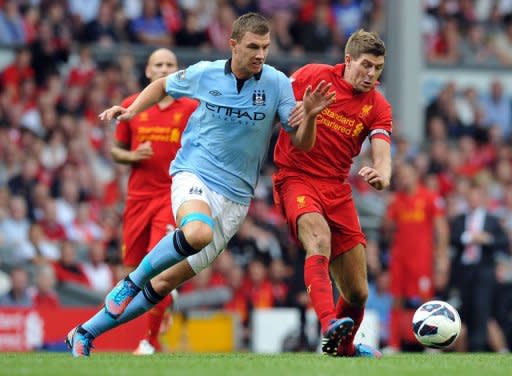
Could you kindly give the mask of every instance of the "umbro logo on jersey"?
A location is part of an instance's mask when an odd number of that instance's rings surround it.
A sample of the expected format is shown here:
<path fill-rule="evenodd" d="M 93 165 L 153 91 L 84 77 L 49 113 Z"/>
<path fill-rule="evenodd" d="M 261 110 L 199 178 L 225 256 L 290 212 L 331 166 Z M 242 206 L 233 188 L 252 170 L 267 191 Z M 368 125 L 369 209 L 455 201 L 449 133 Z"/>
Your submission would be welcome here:
<path fill-rule="evenodd" d="M 266 95 L 264 91 L 265 90 L 255 90 L 253 93 L 253 106 L 264 106 L 266 102 Z"/>
<path fill-rule="evenodd" d="M 197 187 L 191 187 L 189 191 L 189 194 L 198 195 L 202 195 L 203 192 L 201 188 Z"/>
<path fill-rule="evenodd" d="M 217 90 L 212 90 L 208 92 L 210 93 L 209 94 L 213 96 L 220 96 L 223 94 Z"/>

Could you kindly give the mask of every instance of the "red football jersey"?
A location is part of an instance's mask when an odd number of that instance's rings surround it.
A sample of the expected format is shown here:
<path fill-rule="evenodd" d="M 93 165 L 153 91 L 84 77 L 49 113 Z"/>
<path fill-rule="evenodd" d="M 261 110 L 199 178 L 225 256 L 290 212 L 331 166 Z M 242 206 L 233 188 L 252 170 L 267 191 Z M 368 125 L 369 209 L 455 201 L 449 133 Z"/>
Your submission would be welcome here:
<path fill-rule="evenodd" d="M 169 175 L 169 166 L 181 145 L 180 141 L 182 133 L 186 126 L 190 116 L 197 106 L 197 101 L 186 98 L 175 99 L 172 104 L 163 109 L 155 105 L 137 115 L 129 121 L 120 121 L 116 128 L 115 135 L 116 140 L 125 145 L 129 146 L 130 150 L 135 150 L 138 145 L 146 141 L 150 141 L 154 153 L 152 157 L 132 165 L 128 186 L 128 198 L 148 198 L 160 193 L 169 195 L 171 179 Z M 133 95 L 122 102 L 122 107 L 128 107 L 138 95 Z"/>
<path fill-rule="evenodd" d="M 392 247 L 393 254 L 399 258 L 401 262 L 409 263 L 416 265 L 431 265 L 433 260 L 434 240 L 434 221 L 437 216 L 444 215 L 444 205 L 442 199 L 435 194 L 422 187 L 419 187 L 414 194 L 410 195 L 403 192 L 397 192 L 387 209 L 387 218 L 395 224 L 396 229 L 393 236 Z"/>
<path fill-rule="evenodd" d="M 315 146 L 308 152 L 304 152 L 294 147 L 287 133 L 281 129 L 275 150 L 274 157 L 275 164 L 280 168 L 291 172 L 296 171 L 316 177 L 333 178 L 343 180 L 347 178 L 353 158 L 358 155 L 365 138 L 373 131 L 377 129 L 372 137 L 390 138 L 378 129 L 390 134 L 392 129 L 391 106 L 380 92 L 374 89 L 366 93 L 355 92 L 351 84 L 343 79 L 344 64 L 333 66 L 321 64 L 311 64 L 303 67 L 292 75 L 294 93 L 297 100 L 301 100 L 308 85 L 315 88 L 322 79 L 333 84 L 332 88 L 336 93 L 336 102 L 331 105 L 320 113 L 317 118 L 317 133 Z"/>

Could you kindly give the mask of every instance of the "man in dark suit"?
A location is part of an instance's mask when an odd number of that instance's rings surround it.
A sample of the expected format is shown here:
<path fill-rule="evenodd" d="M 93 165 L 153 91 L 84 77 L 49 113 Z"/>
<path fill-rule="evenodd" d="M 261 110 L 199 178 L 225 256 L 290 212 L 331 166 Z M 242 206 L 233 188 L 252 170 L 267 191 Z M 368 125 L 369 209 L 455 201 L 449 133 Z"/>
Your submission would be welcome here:
<path fill-rule="evenodd" d="M 467 196 L 468 210 L 466 214 L 455 217 L 451 224 L 451 243 L 455 252 L 452 265 L 452 283 L 459 291 L 462 305 L 461 312 L 462 321 L 467 325 L 469 351 L 485 351 L 487 342 L 487 323 L 491 316 L 494 289 L 496 284 L 495 269 L 495 256 L 497 252 L 508 250 L 508 238 L 498 219 L 489 213 L 486 207 L 485 189 L 473 183 L 468 190 Z"/>

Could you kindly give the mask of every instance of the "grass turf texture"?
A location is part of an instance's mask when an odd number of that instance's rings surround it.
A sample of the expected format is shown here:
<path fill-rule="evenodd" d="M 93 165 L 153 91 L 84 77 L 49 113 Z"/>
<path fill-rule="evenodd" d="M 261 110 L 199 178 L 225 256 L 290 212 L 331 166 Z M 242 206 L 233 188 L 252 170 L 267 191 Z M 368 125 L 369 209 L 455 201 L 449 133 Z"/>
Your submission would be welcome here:
<path fill-rule="evenodd" d="M 162 354 L 144 357 L 137 357 L 130 354 L 97 353 L 88 358 L 75 359 L 64 353 L 0 353 L 0 375 L 50 375 L 54 376 L 63 375 L 69 376 L 92 375 L 98 376 L 109 375 L 121 376 L 126 375 L 140 376 L 149 375 L 170 375 L 227 376 L 231 375 L 256 376 L 310 376 L 314 375 L 373 376 L 400 376 L 404 375 L 419 376 L 445 375 L 456 376 L 494 376 L 512 375 L 512 356 L 493 354 L 431 354 L 407 353 L 385 357 L 381 359 L 347 358 L 335 358 L 318 354 L 304 353 L 292 353 L 273 355 L 265 355 L 246 353 L 212 354 Z"/>

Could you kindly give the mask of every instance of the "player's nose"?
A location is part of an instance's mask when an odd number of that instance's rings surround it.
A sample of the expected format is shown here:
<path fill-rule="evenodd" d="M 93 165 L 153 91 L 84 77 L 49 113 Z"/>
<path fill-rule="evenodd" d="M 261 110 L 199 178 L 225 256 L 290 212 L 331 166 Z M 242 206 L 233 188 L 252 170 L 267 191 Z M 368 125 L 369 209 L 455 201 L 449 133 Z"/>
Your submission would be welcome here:
<path fill-rule="evenodd" d="M 262 60 L 264 59 L 265 55 L 265 50 L 261 48 L 259 49 L 258 50 L 256 56 L 257 59 Z"/>

